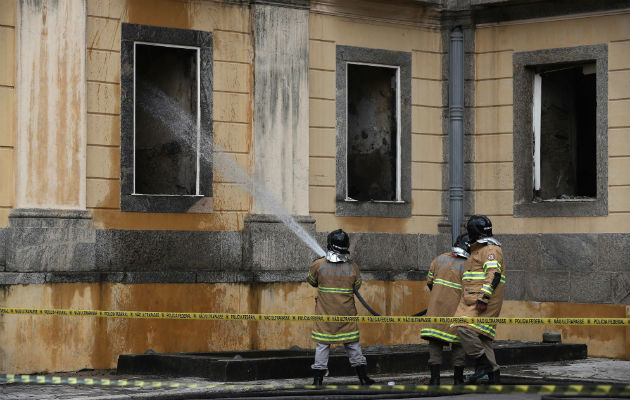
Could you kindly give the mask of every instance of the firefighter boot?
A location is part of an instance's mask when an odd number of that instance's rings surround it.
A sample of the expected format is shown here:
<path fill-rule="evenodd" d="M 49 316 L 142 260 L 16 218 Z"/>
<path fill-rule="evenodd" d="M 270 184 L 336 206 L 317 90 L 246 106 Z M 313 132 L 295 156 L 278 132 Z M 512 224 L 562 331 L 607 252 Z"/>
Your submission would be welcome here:
<path fill-rule="evenodd" d="M 489 384 L 495 385 L 499 385 L 501 384 L 500 379 L 500 370 L 498 369 L 488 374 L 489 380 Z"/>
<path fill-rule="evenodd" d="M 322 386 L 323 382 L 323 379 L 326 373 L 326 370 L 317 369 L 313 369 L 313 374 L 314 378 L 313 383 L 314 386 Z"/>
<path fill-rule="evenodd" d="M 464 366 L 454 366 L 454 377 L 453 382 L 454 380 L 454 385 L 460 385 L 464 384 L 464 376 L 463 374 L 464 370 Z"/>
<path fill-rule="evenodd" d="M 375 383 L 375 381 L 367 376 L 367 366 L 365 365 L 360 365 L 356 367 L 356 371 L 360 381 L 360 385 L 371 385 Z"/>
<path fill-rule="evenodd" d="M 429 383 L 429 385 L 440 385 L 440 364 L 429 364 L 430 374 L 431 372 L 431 377 Z"/>
<path fill-rule="evenodd" d="M 492 372 L 492 366 L 485 354 L 483 354 L 475 359 L 475 370 L 473 374 L 469 378 L 467 382 L 469 384 L 473 384 L 477 382 L 481 378 L 485 375 L 491 376 L 490 375 Z"/>

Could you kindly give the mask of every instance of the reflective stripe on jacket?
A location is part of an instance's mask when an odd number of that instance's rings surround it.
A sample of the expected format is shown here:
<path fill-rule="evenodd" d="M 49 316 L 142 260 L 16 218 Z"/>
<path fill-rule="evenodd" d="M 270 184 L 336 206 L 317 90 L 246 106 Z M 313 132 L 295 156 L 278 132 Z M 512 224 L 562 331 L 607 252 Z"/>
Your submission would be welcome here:
<path fill-rule="evenodd" d="M 427 281 L 427 285 L 433 284 L 426 316 L 450 317 L 454 315 L 458 305 L 462 289 L 462 275 L 465 269 L 466 258 L 455 257 L 450 253 L 444 253 L 434 259 L 431 265 Z M 421 329 L 421 338 L 428 340 L 440 340 L 446 342 L 459 342 L 455 328 L 451 327 L 447 324 L 430 324 Z"/>
<path fill-rule="evenodd" d="M 312 264 L 307 275 L 307 282 L 318 289 L 315 311 L 316 315 L 335 315 L 352 316 L 357 315 L 354 299 L 354 288 L 359 288 L 362 283 L 358 266 L 353 262 L 333 263 L 328 261 L 323 256 Z M 311 337 L 314 341 L 325 344 L 359 342 L 359 332 L 358 325 L 354 322 L 348 322 L 340 323 L 315 321 Z"/>
<path fill-rule="evenodd" d="M 466 270 L 462 277 L 462 295 L 454 317 L 498 317 L 502 307 L 505 282 L 505 266 L 501 247 L 491 244 L 473 243 L 471 247 L 471 255 L 466 264 Z M 465 326 L 493 339 L 496 333 L 496 325 L 478 324 L 456 324 L 452 326 Z M 487 304 L 487 309 L 482 313 L 478 313 L 476 306 L 477 301 L 481 301 Z M 492 285 L 496 276 L 498 280 L 496 287 Z"/>

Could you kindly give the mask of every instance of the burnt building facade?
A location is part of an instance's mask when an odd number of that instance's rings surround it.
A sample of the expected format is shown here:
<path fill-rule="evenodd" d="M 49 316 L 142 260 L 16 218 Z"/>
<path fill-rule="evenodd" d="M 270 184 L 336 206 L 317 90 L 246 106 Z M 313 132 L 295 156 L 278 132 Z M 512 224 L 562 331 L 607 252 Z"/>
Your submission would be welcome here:
<path fill-rule="evenodd" d="M 627 1 L 455 0 L 340 1 L 336 0 L 122 0 L 38 1 L 4 0 L 0 3 L 0 204 L 0 307 L 311 314 L 314 294 L 303 278 L 328 232 L 341 227 L 350 233 L 352 256 L 363 272 L 362 296 L 385 315 L 410 315 L 426 307 L 428 296 L 425 281 L 431 259 L 448 248 L 470 214 L 488 214 L 503 246 L 507 267 L 505 316 L 575 316 L 628 317 L 630 308 L 630 9 Z M 153 349 L 159 352 L 310 347 L 310 324 L 93 319 L 0 315 L 0 371 L 9 373 L 114 367 L 118 354 Z M 592 356 L 630 358 L 627 328 L 499 326 L 497 339 L 538 340 L 544 331 L 560 330 L 566 342 L 586 342 Z M 421 342 L 418 326 L 362 327 L 362 343 L 388 344 Z"/>

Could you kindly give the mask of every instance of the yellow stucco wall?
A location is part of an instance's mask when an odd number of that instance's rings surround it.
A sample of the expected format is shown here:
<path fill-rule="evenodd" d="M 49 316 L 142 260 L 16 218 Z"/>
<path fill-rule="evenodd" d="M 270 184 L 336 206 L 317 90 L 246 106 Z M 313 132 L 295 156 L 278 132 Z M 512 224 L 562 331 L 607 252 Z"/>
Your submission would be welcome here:
<path fill-rule="evenodd" d="M 497 233 L 629 232 L 630 225 L 630 49 L 628 16 L 628 12 L 618 15 L 514 23 L 479 27 L 476 34 L 475 185 L 475 211 L 491 216 Z M 310 13 L 310 207 L 319 231 L 326 231 L 341 226 L 350 231 L 421 233 L 436 233 L 441 214 L 442 179 L 441 78 L 441 40 L 439 31 L 426 28 Z M 100 229 L 214 229 L 237 230 L 242 228 L 244 216 L 251 207 L 249 196 L 217 172 L 214 184 L 214 213 L 204 215 L 124 213 L 119 211 L 120 188 L 120 22 L 127 22 L 212 31 L 214 36 L 214 140 L 242 165 L 249 169 L 251 162 L 252 45 L 249 7 L 219 2 L 161 0 L 156 4 L 133 0 L 88 0 L 87 67 L 88 94 L 87 206 L 94 216 L 95 226 Z M 566 218 L 513 218 L 512 113 L 512 52 L 607 42 L 609 49 L 609 215 L 601 217 Z M 335 217 L 335 44 L 408 51 L 412 53 L 412 219 Z M 14 204 L 15 82 L 15 0 L 1 0 L 0 11 L 0 135 L 0 227 L 7 227 L 9 212 Z"/>
<path fill-rule="evenodd" d="M 88 0 L 87 41 L 88 132 L 87 167 L 87 209 L 93 213 L 95 228 L 100 229 L 202 230 L 240 230 L 243 226 L 244 216 L 250 208 L 250 197 L 235 184 L 215 170 L 213 186 L 214 210 L 212 214 L 122 213 L 119 208 L 120 194 L 120 62 L 121 22 L 208 31 L 213 32 L 213 85 L 214 141 L 242 166 L 249 171 L 252 123 L 252 64 L 253 54 L 249 8 L 242 5 L 208 1 L 195 1 L 161 0 L 148 2 L 140 0 Z"/>
<path fill-rule="evenodd" d="M 310 335 L 311 323 L 276 322 L 206 321 L 130 319 L 12 315 L 0 315 L 0 373 L 28 373 L 46 371 L 78 370 L 82 368 L 115 368 L 118 355 L 124 353 L 142 353 L 150 348 L 157 352 L 189 352 L 260 349 L 282 349 L 297 345 L 303 348 L 314 348 Z M 75 284 L 19 285 L 5 287 L 0 294 L 0 306 L 12 307 L 187 312 L 218 312 L 296 314 L 313 314 L 316 291 L 305 283 L 286 283 L 253 285 L 233 284 Z M 498 326 L 497 339 L 540 341 L 543 332 L 552 331 L 561 332 L 563 341 L 569 343 L 587 343 L 589 356 L 629 358 L 628 328 L 602 327 L 508 326 Z M 427 307 L 429 292 L 424 282 L 368 282 L 364 283 L 361 292 L 370 305 L 385 315 L 410 315 Z M 619 305 L 515 302 L 507 301 L 501 316 L 538 317 L 627 317 L 628 306 Z M 362 346 L 381 344 L 386 345 L 423 342 L 419 337 L 420 326 L 407 324 L 360 324 Z M 357 302 L 359 314 L 368 315 L 367 311 Z"/>
<path fill-rule="evenodd" d="M 311 215 L 316 219 L 318 231 L 328 231 L 342 226 L 346 231 L 367 232 L 437 233 L 437 225 L 441 217 L 442 175 L 443 160 L 442 153 L 442 122 L 441 35 L 439 30 L 403 24 L 395 25 L 368 19 L 350 18 L 311 12 L 309 21 L 310 57 L 309 63 L 310 117 L 310 181 L 309 200 Z M 335 217 L 336 99 L 336 45 L 342 45 L 410 52 L 412 56 L 412 178 L 412 218 L 399 218 Z"/>
<path fill-rule="evenodd" d="M 16 0 L 0 0 L 0 228 L 8 226 L 8 215 L 14 203 L 14 156 L 15 134 L 15 32 Z"/>
<path fill-rule="evenodd" d="M 476 42 L 475 69 L 476 75 L 475 142 L 475 202 L 476 212 L 488 215 L 492 219 L 495 233 L 585 233 L 630 232 L 630 29 L 628 10 L 617 15 L 597 16 L 509 23 L 480 27 L 476 31 Z M 600 217 L 560 218 L 513 218 L 514 187 L 513 172 L 513 88 L 512 57 L 514 52 L 598 44 L 608 44 L 608 197 L 609 215 Z"/>
<path fill-rule="evenodd" d="M 630 220 L 630 26 L 625 15 L 479 27 L 476 38 L 475 180 L 478 190 L 475 194 L 476 211 L 491 216 L 497 233 L 629 232 Z M 441 214 L 442 178 L 442 121 L 441 38 L 439 30 L 313 13 L 310 17 L 310 207 L 320 232 L 343 226 L 348 231 L 375 232 L 436 233 Z M 215 170 L 214 213 L 205 215 L 120 213 L 120 29 L 123 22 L 212 31 L 214 39 L 214 137 L 243 167 L 250 168 L 251 158 L 252 44 L 249 7 L 212 1 L 88 0 L 87 37 L 88 144 L 87 153 L 87 206 L 98 229 L 239 230 L 251 205 L 249 196 Z M 512 127 L 512 52 L 599 43 L 609 44 L 609 216 L 582 218 L 513 218 Z M 336 44 L 412 52 L 412 162 L 413 218 L 403 219 L 335 217 L 335 48 Z M 275 323 L 93 319 L 0 315 L 0 372 L 32 372 L 114 367 L 119 353 L 144 352 L 148 347 L 160 352 L 287 348 L 291 346 L 312 347 L 309 324 Z M 295 283 L 254 285 L 224 284 L 99 284 L 18 285 L 3 287 L 0 297 L 2 306 L 27 307 L 218 312 L 312 313 L 314 292 L 308 285 Z M 0 0 L 0 227 L 6 227 L 13 200 L 15 124 L 15 0 Z M 588 343 L 590 356 L 630 357 L 627 328 L 541 327 L 500 327 L 498 339 L 539 340 L 543 331 L 561 331 L 565 342 Z M 366 282 L 362 291 L 366 300 L 385 315 L 409 315 L 425 307 L 428 297 L 424 282 Z M 628 317 L 628 306 L 594 304 L 506 302 L 502 316 L 593 316 Z M 419 342 L 418 327 L 403 325 L 367 325 L 361 326 L 363 345 Z"/>
<path fill-rule="evenodd" d="M 0 372 L 19 371 L 24 372 L 74 370 L 85 368 L 115 368 L 118 354 L 143 352 L 149 348 L 159 352 L 181 352 L 288 348 L 295 345 L 305 348 L 314 347 L 310 337 L 311 323 L 281 323 L 267 322 L 138 320 L 43 317 L 0 315 Z M 239 312 L 243 313 L 310 314 L 314 312 L 315 289 L 305 283 L 265 284 L 254 285 L 234 284 L 78 284 L 20 285 L 5 287 L 0 294 L 0 305 L 10 307 L 24 307 L 191 312 Z M 362 292 L 366 300 L 376 308 L 388 314 L 414 314 L 428 303 L 428 291 L 424 282 L 368 282 Z M 419 341 L 416 329 L 410 326 L 367 325 L 362 328 L 362 339 L 365 344 L 389 344 L 400 343 L 400 338 L 413 342 Z M 367 314 L 359 304 L 360 313 Z"/>

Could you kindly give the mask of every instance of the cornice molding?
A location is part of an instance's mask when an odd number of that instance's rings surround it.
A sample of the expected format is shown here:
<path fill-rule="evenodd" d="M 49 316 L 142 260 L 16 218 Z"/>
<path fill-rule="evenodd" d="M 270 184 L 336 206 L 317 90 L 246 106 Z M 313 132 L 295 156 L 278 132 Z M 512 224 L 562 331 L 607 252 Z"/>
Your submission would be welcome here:
<path fill-rule="evenodd" d="M 379 22 L 390 23 L 436 29 L 440 29 L 440 14 L 441 8 L 438 1 L 391 0 L 387 2 L 371 0 L 311 0 L 311 12 L 321 14 Z"/>

